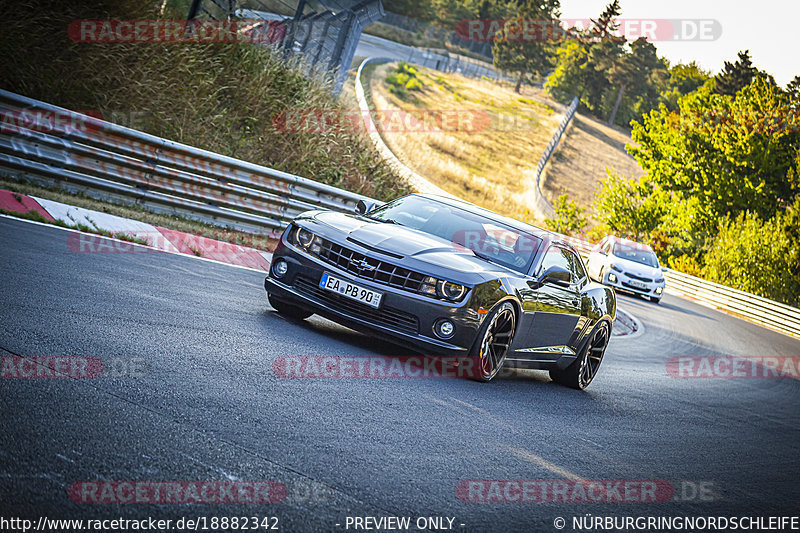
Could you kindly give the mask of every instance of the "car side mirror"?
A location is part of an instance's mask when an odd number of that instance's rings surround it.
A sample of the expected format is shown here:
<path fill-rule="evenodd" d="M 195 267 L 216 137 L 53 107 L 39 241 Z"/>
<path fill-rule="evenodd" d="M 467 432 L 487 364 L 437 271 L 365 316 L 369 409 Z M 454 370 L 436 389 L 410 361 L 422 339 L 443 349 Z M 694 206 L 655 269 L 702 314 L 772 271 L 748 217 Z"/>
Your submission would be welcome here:
<path fill-rule="evenodd" d="M 368 203 L 363 200 L 359 200 L 356 205 L 355 212 L 360 215 L 365 215 L 375 207 L 375 203 Z"/>
<path fill-rule="evenodd" d="M 599 250 L 599 254 L 604 255 L 602 256 L 606 256 L 608 255 L 606 251 L 602 250 Z"/>
<path fill-rule="evenodd" d="M 572 276 L 570 271 L 558 265 L 554 265 L 547 269 L 539 278 L 539 284 L 552 284 L 560 286 L 569 286 Z"/>

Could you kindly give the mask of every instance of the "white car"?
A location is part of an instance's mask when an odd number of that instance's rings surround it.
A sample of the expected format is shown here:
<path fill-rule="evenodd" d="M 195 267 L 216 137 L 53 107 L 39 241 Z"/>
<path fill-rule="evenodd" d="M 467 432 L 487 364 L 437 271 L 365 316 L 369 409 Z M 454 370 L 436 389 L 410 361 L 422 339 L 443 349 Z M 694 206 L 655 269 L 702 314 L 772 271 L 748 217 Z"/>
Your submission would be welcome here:
<path fill-rule="evenodd" d="M 659 263 L 657 256 L 649 246 L 613 236 L 607 236 L 597 245 L 593 248 L 586 263 L 589 277 L 601 283 L 626 291 L 649 297 L 651 301 L 657 303 L 661 300 L 665 285 L 663 270 Z"/>

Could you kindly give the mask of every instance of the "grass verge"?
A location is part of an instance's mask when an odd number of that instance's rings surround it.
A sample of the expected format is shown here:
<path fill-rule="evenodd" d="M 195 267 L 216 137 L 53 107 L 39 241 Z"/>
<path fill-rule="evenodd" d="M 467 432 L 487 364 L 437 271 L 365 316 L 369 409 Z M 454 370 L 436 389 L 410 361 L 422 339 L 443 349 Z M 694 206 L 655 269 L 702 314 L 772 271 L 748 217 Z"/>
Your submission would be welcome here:
<path fill-rule="evenodd" d="M 411 74 L 403 64 L 391 63 L 364 70 L 364 77 L 373 110 L 400 110 L 411 113 L 447 113 L 458 116 L 456 127 L 451 120 L 449 127 L 405 131 L 385 127 L 381 133 L 387 144 L 403 163 L 441 188 L 469 201 L 523 221 L 536 222 L 535 217 L 521 199 L 533 183 L 534 170 L 541 154 L 560 120 L 562 106 L 544 96 L 543 92 L 528 88 L 523 96 L 514 92 L 511 84 L 482 79 L 474 79 L 415 66 Z M 460 120 L 473 118 L 471 127 Z"/>

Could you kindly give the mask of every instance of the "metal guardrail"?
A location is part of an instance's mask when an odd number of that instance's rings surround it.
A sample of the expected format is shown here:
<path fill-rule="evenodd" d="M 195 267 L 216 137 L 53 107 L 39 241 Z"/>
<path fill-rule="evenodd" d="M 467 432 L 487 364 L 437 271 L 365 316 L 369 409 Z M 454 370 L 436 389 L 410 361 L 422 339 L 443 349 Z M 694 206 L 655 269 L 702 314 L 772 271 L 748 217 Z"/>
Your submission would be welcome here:
<path fill-rule="evenodd" d="M 90 195 L 130 203 L 143 204 L 156 210 L 247 231 L 275 230 L 285 226 L 291 218 L 304 211 L 317 208 L 351 210 L 359 200 L 369 198 L 298 176 L 161 138 L 84 115 L 0 89 L 0 110 L 4 118 L 0 132 L 0 167 L 8 171 L 20 171 L 50 183 L 57 182 L 69 189 L 83 191 Z"/>
<path fill-rule="evenodd" d="M 19 171 L 98 196 L 155 207 L 163 211 L 248 231 L 260 232 L 282 228 L 293 217 L 303 211 L 318 208 L 351 210 L 359 200 L 374 201 L 366 197 L 283 172 L 163 139 L 5 91 L 0 90 L 0 112 L 4 114 L 24 111 L 28 117 L 40 117 L 40 121 L 20 125 L 4 118 L 0 127 L 0 168 L 10 171 Z M 690 298 L 753 322 L 800 338 L 800 309 L 672 270 L 666 270 L 667 292 Z M 578 239 L 566 238 L 584 257 L 595 245 Z M 66 124 L 54 130 L 49 122 L 55 114 Z"/>
<path fill-rule="evenodd" d="M 454 72 L 468 77 L 477 78 L 484 77 L 495 79 L 513 80 L 509 76 L 498 70 L 490 63 L 477 60 L 441 49 L 417 48 L 369 34 L 362 34 L 360 41 L 382 47 L 389 47 L 398 53 L 392 61 L 404 61 L 408 63 L 429 68 L 443 72 Z"/>
<path fill-rule="evenodd" d="M 535 170 L 536 202 L 537 211 L 547 215 L 549 217 L 555 216 L 555 210 L 551 203 L 545 197 L 541 189 L 541 183 L 544 170 L 549 160 L 559 143 L 563 135 L 573 118 L 579 103 L 579 99 L 574 97 L 561 122 L 546 146 Z"/>
<path fill-rule="evenodd" d="M 755 295 L 673 270 L 666 270 L 665 275 L 667 292 L 694 299 L 750 321 L 787 334 L 800 338 L 800 309 L 796 308 Z"/>

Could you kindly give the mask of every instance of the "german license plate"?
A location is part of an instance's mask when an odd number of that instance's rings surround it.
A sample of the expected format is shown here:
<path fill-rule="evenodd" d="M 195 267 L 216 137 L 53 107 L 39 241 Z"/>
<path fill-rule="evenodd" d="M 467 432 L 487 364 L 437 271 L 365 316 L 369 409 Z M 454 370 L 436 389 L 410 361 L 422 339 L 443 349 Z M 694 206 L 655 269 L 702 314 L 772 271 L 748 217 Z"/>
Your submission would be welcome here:
<path fill-rule="evenodd" d="M 646 289 L 646 284 L 640 281 L 634 280 L 632 279 L 628 281 L 632 286 L 641 289 Z"/>
<path fill-rule="evenodd" d="M 383 294 L 332 276 L 327 273 L 323 273 L 319 286 L 325 289 L 370 306 L 375 308 L 379 307 Z"/>

